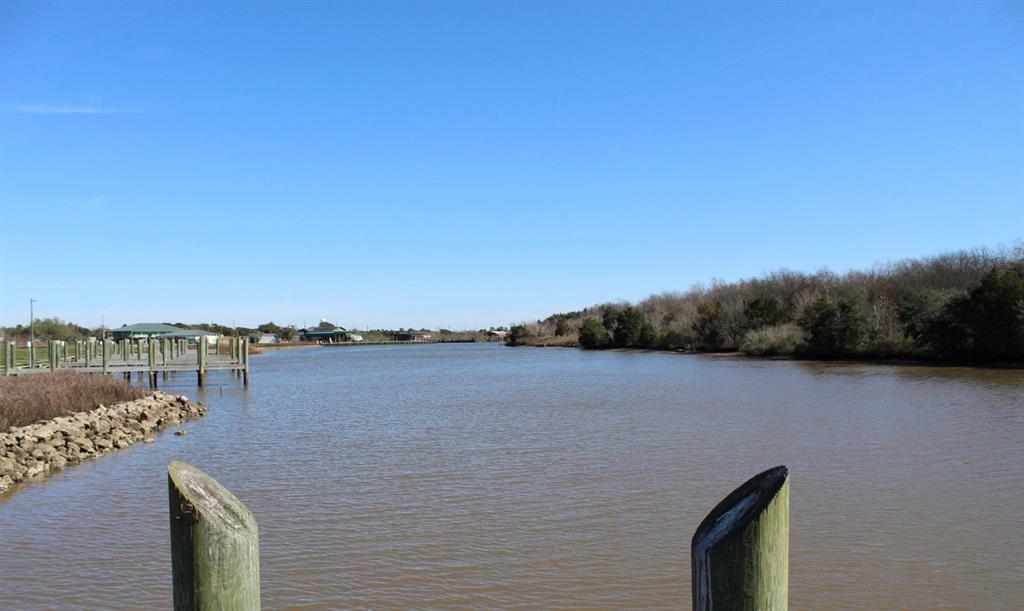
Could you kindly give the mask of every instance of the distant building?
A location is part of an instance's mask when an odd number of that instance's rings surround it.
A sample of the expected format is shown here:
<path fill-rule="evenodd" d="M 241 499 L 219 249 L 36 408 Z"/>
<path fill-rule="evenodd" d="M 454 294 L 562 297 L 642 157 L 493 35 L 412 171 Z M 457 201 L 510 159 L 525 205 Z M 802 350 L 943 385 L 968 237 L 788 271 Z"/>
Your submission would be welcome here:
<path fill-rule="evenodd" d="M 179 329 L 179 330 L 164 336 L 170 339 L 185 339 L 191 342 L 198 342 L 201 337 L 205 336 L 208 342 L 214 342 L 218 340 L 220 336 L 215 332 L 199 329 Z"/>
<path fill-rule="evenodd" d="M 137 323 L 130 325 L 123 325 L 122 327 L 111 330 L 111 335 L 114 340 L 157 337 L 166 336 L 176 332 L 183 331 L 181 328 L 171 325 L 159 323 Z"/>
<path fill-rule="evenodd" d="M 268 333 L 256 333 L 249 336 L 249 342 L 252 344 L 275 344 L 280 343 L 280 339 L 276 334 Z"/>
<path fill-rule="evenodd" d="M 490 330 L 486 332 L 486 336 L 500 339 L 504 339 L 508 336 L 508 331 L 502 330 Z"/>
<path fill-rule="evenodd" d="M 313 328 L 299 330 L 299 335 L 300 341 L 316 342 L 321 343 L 338 343 L 354 341 L 362 341 L 362 337 L 354 332 L 341 327 L 336 327 L 331 329 Z"/>

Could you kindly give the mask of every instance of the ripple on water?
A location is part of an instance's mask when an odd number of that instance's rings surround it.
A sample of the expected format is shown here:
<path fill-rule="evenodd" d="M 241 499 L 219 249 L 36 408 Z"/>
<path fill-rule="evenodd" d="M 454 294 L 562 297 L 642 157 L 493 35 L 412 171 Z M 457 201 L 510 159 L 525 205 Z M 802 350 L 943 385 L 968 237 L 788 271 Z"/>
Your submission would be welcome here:
<path fill-rule="evenodd" d="M 0 608 L 164 608 L 171 602 L 165 468 L 172 459 L 186 460 L 212 475 L 251 509 L 260 527 L 263 599 L 267 608 L 374 607 L 495 607 L 678 608 L 689 604 L 689 541 L 704 515 L 735 486 L 766 467 L 787 463 L 792 473 L 791 600 L 795 608 L 977 608 L 1013 608 L 1022 599 L 1024 499 L 1024 383 L 1019 372 L 707 358 L 666 354 L 519 349 L 496 346 L 456 345 L 289 350 L 253 357 L 252 385 L 247 391 L 227 374 L 211 374 L 208 386 L 196 390 L 191 376 L 172 377 L 170 389 L 207 402 L 211 414 L 187 425 L 190 436 L 170 436 L 73 468 L 0 500 Z"/>

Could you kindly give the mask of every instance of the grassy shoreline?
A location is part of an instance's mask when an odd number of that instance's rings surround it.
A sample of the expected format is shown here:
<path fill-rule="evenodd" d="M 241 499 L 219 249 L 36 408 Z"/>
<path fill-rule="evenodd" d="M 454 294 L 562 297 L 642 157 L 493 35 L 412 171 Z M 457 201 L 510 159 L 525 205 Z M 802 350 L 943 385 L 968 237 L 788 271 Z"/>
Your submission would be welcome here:
<path fill-rule="evenodd" d="M 139 399 L 146 395 L 145 391 L 126 382 L 109 376 L 74 372 L 57 372 L 32 375 L 4 377 L 0 378 L 0 431 L 5 431 L 12 427 L 28 425 L 39 421 L 92 410 L 101 405 L 106 405 Z"/>

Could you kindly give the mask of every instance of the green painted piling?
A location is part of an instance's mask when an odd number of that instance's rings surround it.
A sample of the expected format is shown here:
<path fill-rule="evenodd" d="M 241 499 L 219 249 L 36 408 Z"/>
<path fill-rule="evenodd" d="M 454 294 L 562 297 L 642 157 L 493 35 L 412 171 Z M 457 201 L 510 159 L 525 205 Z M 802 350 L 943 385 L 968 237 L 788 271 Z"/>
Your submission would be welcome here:
<path fill-rule="evenodd" d="M 260 605 L 259 549 L 257 523 L 247 507 L 213 478 L 187 463 L 172 461 L 168 467 L 168 484 L 173 593 L 173 606 L 176 611 L 194 611 L 240 609 L 259 611 Z"/>
<path fill-rule="evenodd" d="M 788 607 L 789 480 L 787 467 L 781 466 L 766 471 L 750 479 L 726 497 L 707 515 L 694 534 L 691 545 L 692 598 L 694 611 L 786 611 Z"/>

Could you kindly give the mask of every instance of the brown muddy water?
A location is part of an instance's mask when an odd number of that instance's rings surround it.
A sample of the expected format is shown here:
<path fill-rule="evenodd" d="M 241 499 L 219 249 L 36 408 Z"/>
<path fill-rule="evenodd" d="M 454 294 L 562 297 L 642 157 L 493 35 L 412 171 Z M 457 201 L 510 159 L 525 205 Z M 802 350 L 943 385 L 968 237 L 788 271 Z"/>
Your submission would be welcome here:
<path fill-rule="evenodd" d="M 215 477 L 249 506 L 260 524 L 263 602 L 266 608 L 684 608 L 690 605 L 689 544 L 693 531 L 716 502 L 750 475 L 780 463 L 792 469 L 790 601 L 793 609 L 1012 609 L 1024 602 L 1024 375 L 1021 371 L 749 360 L 656 353 L 510 348 L 492 345 L 429 345 L 276 351 L 254 358 L 248 390 L 227 374 L 214 374 L 200 391 L 191 376 L 179 376 L 166 386 L 209 405 L 208 417 L 187 424 L 188 437 L 162 433 L 152 445 L 142 444 L 74 468 L 0 498 L 0 608 L 166 608 L 172 604 L 165 467 L 172 458 L 191 462 Z"/>

